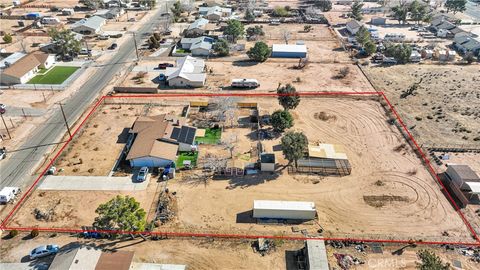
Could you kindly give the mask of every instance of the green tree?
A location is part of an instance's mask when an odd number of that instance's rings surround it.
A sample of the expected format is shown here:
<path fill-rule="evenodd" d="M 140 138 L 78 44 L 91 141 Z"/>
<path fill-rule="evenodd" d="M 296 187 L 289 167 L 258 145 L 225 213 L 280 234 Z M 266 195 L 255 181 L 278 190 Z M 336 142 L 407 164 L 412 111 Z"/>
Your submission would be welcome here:
<path fill-rule="evenodd" d="M 356 36 L 357 43 L 358 41 L 362 46 L 368 42 L 371 41 L 371 35 L 367 28 L 363 26 L 361 26 L 357 32 L 355 36 Z"/>
<path fill-rule="evenodd" d="M 313 29 L 312 25 L 304 25 L 304 32 L 309 32 Z"/>
<path fill-rule="evenodd" d="M 247 36 L 251 37 L 252 36 L 264 36 L 265 34 L 261 26 L 255 25 L 257 26 L 247 28 L 246 32 Z"/>
<path fill-rule="evenodd" d="M 301 132 L 296 132 L 290 131 L 285 133 L 281 140 L 282 152 L 285 157 L 290 163 L 294 162 L 297 169 L 298 167 L 298 159 L 303 158 L 308 148 L 308 140 L 306 136 Z"/>
<path fill-rule="evenodd" d="M 416 0 L 412 1 L 409 6 L 410 18 L 418 24 L 426 18 L 430 12 L 429 11 L 428 7 L 423 3 L 421 3 Z"/>
<path fill-rule="evenodd" d="M 12 43 L 13 39 L 11 35 L 6 33 L 5 35 L 4 33 L 3 40 L 6 44 L 7 43 Z"/>
<path fill-rule="evenodd" d="M 351 17 L 359 21 L 363 19 L 363 16 L 362 9 L 364 5 L 362 2 L 356 1 L 352 4 L 351 9 Z"/>
<path fill-rule="evenodd" d="M 247 52 L 248 57 L 253 60 L 259 62 L 263 62 L 267 60 L 270 55 L 271 51 L 267 44 L 263 42 L 260 41 L 255 43 L 254 47 L 250 48 Z"/>
<path fill-rule="evenodd" d="M 366 54 L 369 55 L 370 55 L 376 52 L 377 51 L 377 47 L 375 43 L 371 41 L 367 41 L 369 42 L 366 42 L 363 46 Z"/>
<path fill-rule="evenodd" d="M 427 250 L 423 249 L 419 251 L 418 250 L 417 255 L 421 261 L 419 264 L 417 261 L 417 269 L 424 270 L 446 270 L 450 269 L 450 264 L 448 263 L 444 264 L 440 258 L 434 252 Z"/>
<path fill-rule="evenodd" d="M 271 123 L 275 131 L 283 132 L 286 129 L 291 128 L 293 125 L 293 118 L 289 111 L 283 110 L 277 110 L 272 114 L 271 119 Z"/>
<path fill-rule="evenodd" d="M 408 62 L 410 58 L 412 50 L 411 46 L 407 44 L 397 44 L 395 45 L 389 44 L 386 49 L 385 52 L 387 56 L 390 56 L 395 58 L 399 64 L 404 64 Z"/>
<path fill-rule="evenodd" d="M 50 28 L 48 31 L 49 36 L 51 37 L 52 41 L 56 46 L 59 52 L 59 54 L 63 56 L 68 55 L 74 55 L 79 53 L 81 48 L 81 42 L 75 38 L 75 34 L 69 29 L 63 29 L 59 30 L 55 28 Z"/>
<path fill-rule="evenodd" d="M 277 17 L 286 17 L 290 16 L 290 14 L 288 10 L 284 7 L 277 7 L 273 10 L 272 15 L 272 16 Z"/>
<path fill-rule="evenodd" d="M 176 1 L 171 8 L 172 14 L 173 12 L 174 20 L 177 21 L 183 11 L 182 5 L 181 5 L 180 1 Z"/>
<path fill-rule="evenodd" d="M 98 9 L 101 5 L 102 7 L 103 1 L 99 0 L 83 0 L 84 5 L 88 8 L 93 9 Z"/>
<path fill-rule="evenodd" d="M 227 26 L 225 30 L 224 29 L 224 34 L 232 37 L 233 41 L 235 42 L 237 39 L 238 38 L 243 35 L 245 31 L 243 25 L 240 21 L 232 19 L 227 22 Z"/>
<path fill-rule="evenodd" d="M 100 205 L 95 211 L 99 215 L 95 219 L 93 226 L 106 230 L 135 231 L 144 231 L 146 223 L 146 212 L 140 207 L 140 203 L 136 201 L 133 197 L 118 195 L 106 203 Z"/>
<path fill-rule="evenodd" d="M 462 12 L 466 10 L 466 6 L 467 0 L 447 0 L 445 3 L 445 8 L 447 8 L 447 12 L 448 12 L 452 11 L 455 15 L 458 12 Z"/>
<path fill-rule="evenodd" d="M 252 10 L 248 9 L 247 9 L 245 13 L 245 20 L 249 21 L 253 21 L 255 20 L 255 16 Z"/>
<path fill-rule="evenodd" d="M 299 105 L 300 101 L 300 97 L 296 91 L 295 87 L 290 84 L 286 84 L 285 86 L 279 86 L 277 90 L 278 99 L 279 103 L 284 109 L 285 110 L 289 110 L 294 109 Z"/>
<path fill-rule="evenodd" d="M 215 53 L 219 56 L 228 56 L 229 54 L 229 46 L 228 42 L 224 39 L 220 39 L 213 45 L 213 49 Z"/>
<path fill-rule="evenodd" d="M 314 2 L 314 6 L 320 9 L 321 11 L 326 12 L 330 11 L 332 8 L 332 2 L 329 0 L 317 0 Z"/>
<path fill-rule="evenodd" d="M 400 24 L 405 24 L 407 20 L 409 10 L 407 5 L 405 4 L 402 4 L 392 7 L 393 16 L 399 23 Z"/>

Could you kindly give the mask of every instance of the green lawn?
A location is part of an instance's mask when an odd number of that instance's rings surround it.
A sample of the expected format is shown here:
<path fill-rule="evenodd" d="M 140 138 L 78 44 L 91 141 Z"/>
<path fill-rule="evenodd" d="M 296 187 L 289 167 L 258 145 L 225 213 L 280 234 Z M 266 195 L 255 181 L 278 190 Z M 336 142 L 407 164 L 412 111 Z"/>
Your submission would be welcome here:
<path fill-rule="evenodd" d="M 220 141 L 222 132 L 220 128 L 207 128 L 205 132 L 205 136 L 203 137 L 196 137 L 196 140 L 197 144 L 218 144 Z"/>
<path fill-rule="evenodd" d="M 185 49 L 181 48 L 177 48 L 176 51 L 176 53 L 190 53 L 190 50 Z"/>
<path fill-rule="evenodd" d="M 46 71 L 42 70 L 41 73 L 36 76 L 30 80 L 27 84 L 61 84 L 68 78 L 77 70 L 80 68 L 78 67 L 56 66 Z"/>
<path fill-rule="evenodd" d="M 183 161 L 187 160 L 191 160 L 191 165 L 192 167 L 196 167 L 196 165 L 198 157 L 198 151 L 193 152 L 189 151 L 185 152 L 179 152 L 179 154 L 176 163 L 176 168 L 180 168 L 179 169 L 183 168 Z"/>

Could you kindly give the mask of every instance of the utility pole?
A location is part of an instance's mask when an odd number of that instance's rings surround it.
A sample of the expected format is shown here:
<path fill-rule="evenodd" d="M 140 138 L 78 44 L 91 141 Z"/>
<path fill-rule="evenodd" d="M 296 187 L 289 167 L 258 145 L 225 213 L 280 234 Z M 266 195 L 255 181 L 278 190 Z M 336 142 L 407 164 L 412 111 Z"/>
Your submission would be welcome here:
<path fill-rule="evenodd" d="M 138 46 L 137 48 L 136 36 L 135 32 L 131 32 L 133 33 L 133 39 L 136 52 L 137 61 L 139 61 Z"/>
<path fill-rule="evenodd" d="M 68 133 L 71 139 L 72 136 L 69 125 L 68 124 L 63 108 L 63 104 L 59 102 L 60 103 L 58 103 L 61 109 L 61 110 L 65 124 L 67 128 Z"/>
<path fill-rule="evenodd" d="M 0 113 L 0 116 L 4 125 L 6 130 L 9 137 L 9 139 L 11 139 L 11 135 L 4 119 L 3 114 L 4 113 Z"/>

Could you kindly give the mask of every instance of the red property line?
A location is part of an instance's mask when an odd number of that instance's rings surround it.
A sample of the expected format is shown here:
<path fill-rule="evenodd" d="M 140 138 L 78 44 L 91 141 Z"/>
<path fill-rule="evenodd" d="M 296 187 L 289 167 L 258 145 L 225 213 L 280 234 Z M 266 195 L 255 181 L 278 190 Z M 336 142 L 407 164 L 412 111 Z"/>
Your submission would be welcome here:
<path fill-rule="evenodd" d="M 302 96 L 362 96 L 367 95 L 382 96 L 385 101 L 421 155 L 428 168 L 446 192 L 450 201 L 453 205 L 473 236 L 477 241 L 476 243 L 468 242 L 417 241 L 413 240 L 371 239 L 347 238 L 317 238 L 286 236 L 245 235 L 233 234 L 182 233 L 178 232 L 137 232 L 113 230 L 86 230 L 92 232 L 116 234 L 137 234 L 180 237 L 208 237 L 246 239 L 263 238 L 291 240 L 302 240 L 317 239 L 341 241 L 357 241 L 377 243 L 399 243 L 406 244 L 414 242 L 418 244 L 431 245 L 439 245 L 444 244 L 457 245 L 480 246 L 480 240 L 474 230 L 440 180 L 430 163 L 428 159 L 421 149 L 392 105 L 383 92 L 300 92 L 295 95 Z M 44 228 L 22 227 L 6 227 L 7 223 L 23 202 L 63 151 L 68 144 L 105 99 L 120 98 L 142 98 L 165 97 L 220 97 L 224 96 L 253 97 L 268 97 L 287 96 L 291 94 L 263 93 L 196 93 L 194 94 L 152 94 L 132 95 L 110 96 L 102 96 L 96 103 L 58 152 L 11 211 L 3 222 L 1 223 L 0 228 L 7 230 L 14 230 L 28 231 L 34 229 L 45 232 L 81 233 L 85 230 L 62 228 Z"/>

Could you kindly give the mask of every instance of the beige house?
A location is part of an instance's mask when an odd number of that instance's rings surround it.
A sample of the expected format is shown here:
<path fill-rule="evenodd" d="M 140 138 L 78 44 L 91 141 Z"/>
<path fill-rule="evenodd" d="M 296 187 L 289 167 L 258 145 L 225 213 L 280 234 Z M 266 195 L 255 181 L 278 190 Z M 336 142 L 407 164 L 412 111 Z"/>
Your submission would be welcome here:
<path fill-rule="evenodd" d="M 182 88 L 195 87 L 200 87 L 204 86 L 206 80 L 205 65 L 204 60 L 195 58 L 190 56 L 186 56 L 176 61 L 176 67 L 168 67 L 165 72 L 166 80 L 169 86 Z"/>
<path fill-rule="evenodd" d="M 55 56 L 39 51 L 35 51 L 23 57 L 4 69 L 0 77 L 1 84 L 7 85 L 22 84 L 26 83 L 35 76 L 37 75 L 39 68 L 43 68 L 47 69 L 51 67 L 55 62 Z"/>

